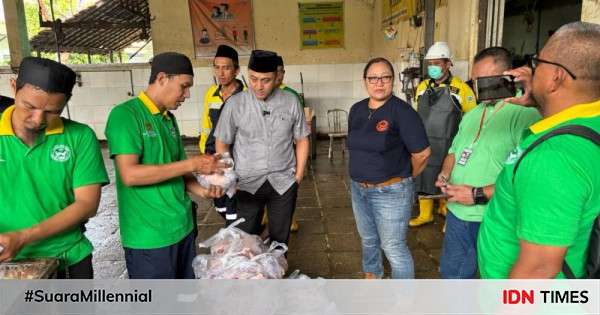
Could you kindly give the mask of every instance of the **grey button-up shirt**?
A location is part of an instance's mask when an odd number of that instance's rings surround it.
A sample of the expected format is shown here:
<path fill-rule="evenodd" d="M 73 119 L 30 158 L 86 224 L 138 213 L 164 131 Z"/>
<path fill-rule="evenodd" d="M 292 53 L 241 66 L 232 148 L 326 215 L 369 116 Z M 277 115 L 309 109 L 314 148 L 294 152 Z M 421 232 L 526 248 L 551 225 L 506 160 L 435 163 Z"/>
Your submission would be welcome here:
<path fill-rule="evenodd" d="M 239 189 L 254 194 L 267 180 L 279 194 L 283 194 L 295 183 L 296 161 L 293 145 L 295 139 L 301 139 L 307 137 L 310 133 L 304 117 L 304 113 L 296 96 L 277 87 L 265 101 L 258 100 L 250 89 L 231 96 L 223 107 L 214 135 L 222 143 L 233 145 L 233 155 L 235 162 L 235 169 L 239 177 Z"/>

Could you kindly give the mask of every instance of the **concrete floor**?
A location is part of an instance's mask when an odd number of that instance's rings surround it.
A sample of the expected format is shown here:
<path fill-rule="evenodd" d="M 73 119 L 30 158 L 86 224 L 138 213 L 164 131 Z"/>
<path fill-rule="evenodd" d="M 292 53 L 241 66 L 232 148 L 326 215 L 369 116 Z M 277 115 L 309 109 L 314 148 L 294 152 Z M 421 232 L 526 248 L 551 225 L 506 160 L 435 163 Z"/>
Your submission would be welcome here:
<path fill-rule="evenodd" d="M 313 160 L 311 168 L 300 188 L 297 205 L 296 216 L 300 224 L 300 231 L 292 234 L 289 245 L 289 273 L 297 269 L 311 277 L 336 278 L 361 278 L 361 246 L 352 211 L 349 190 L 346 160 L 339 151 L 340 143 L 336 144 L 337 150 L 332 162 L 327 157 L 327 142 L 319 141 L 317 148 L 317 159 Z M 114 168 L 104 148 L 105 162 L 112 182 L 104 188 L 98 215 L 88 221 L 86 234 L 95 246 L 94 259 L 95 277 L 101 279 L 125 278 L 127 277 L 118 228 L 118 215 L 114 179 Z M 438 270 L 442 239 L 443 217 L 437 216 L 433 224 L 409 229 L 408 242 L 414 259 L 416 278 L 439 278 Z M 198 241 L 204 240 L 216 233 L 223 225 L 223 220 L 213 209 L 210 202 L 199 200 L 200 205 L 198 215 L 199 234 Z M 191 143 L 185 147 L 190 154 L 197 153 L 196 145 Z M 385 275 L 389 275 L 388 267 Z"/>

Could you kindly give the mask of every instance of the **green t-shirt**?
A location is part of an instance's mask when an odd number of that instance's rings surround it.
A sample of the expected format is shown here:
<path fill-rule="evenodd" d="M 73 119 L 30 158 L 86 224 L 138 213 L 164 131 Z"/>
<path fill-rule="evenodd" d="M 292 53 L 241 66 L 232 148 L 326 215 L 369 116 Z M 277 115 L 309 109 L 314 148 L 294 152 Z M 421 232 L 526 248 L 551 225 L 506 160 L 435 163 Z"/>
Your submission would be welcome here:
<path fill-rule="evenodd" d="M 501 101 L 492 106 L 480 104 L 464 116 L 460 124 L 459 129 L 449 150 L 449 154 L 454 154 L 455 162 L 451 175 L 450 182 L 454 184 L 460 184 L 480 187 L 493 184 L 511 150 L 517 146 L 525 129 L 540 119 L 540 114 L 536 109 L 505 103 Z M 474 205 L 468 206 L 453 202 L 448 202 L 448 208 L 455 216 L 464 221 L 478 222 L 482 220 L 485 205 Z M 458 163 L 462 152 L 469 148 L 472 152 L 465 165 Z M 481 124 L 481 129 L 478 140 L 474 142 L 479 129 Z"/>
<path fill-rule="evenodd" d="M 303 99 L 297 91 L 287 85 L 281 84 L 279 88 L 285 91 L 287 91 L 295 95 L 298 99 L 303 109 L 305 106 L 304 101 Z"/>
<path fill-rule="evenodd" d="M 33 146 L 29 147 L 16 137 L 12 128 L 11 119 L 14 107 L 10 107 L 4 112 L 0 121 L 0 188 L 0 233 L 24 229 L 42 222 L 58 213 L 75 201 L 74 190 L 80 187 L 95 184 L 107 184 L 109 180 L 104 166 L 99 144 L 93 131 L 86 125 L 62 118 L 53 121 L 39 137 Z M 76 264 L 92 253 L 92 245 L 78 226 L 49 238 L 28 245 L 22 248 L 15 258 L 54 257 L 61 259 L 61 266 Z"/>
<path fill-rule="evenodd" d="M 573 106 L 532 126 L 526 131 L 521 145 L 511 153 L 497 180 L 494 196 L 485 212 L 478 238 L 478 260 L 482 278 L 507 278 L 520 252 L 520 240 L 542 245 L 568 247 L 566 260 L 576 276 L 582 277 L 593 220 L 600 214 L 600 148 L 590 141 L 574 135 L 562 135 L 546 140 L 528 154 L 522 161 L 518 169 L 513 183 L 513 171 L 514 165 L 524 150 L 539 137 L 556 128 L 568 124 L 585 125 L 600 133 L 600 100 L 595 103 Z M 559 273 L 556 278 L 564 278 L 563 274 Z"/>
<path fill-rule="evenodd" d="M 183 177 L 177 177 L 154 185 L 138 186 L 129 187 L 123 184 L 115 164 L 117 193 L 119 209 L 120 230 L 123 246 L 128 248 L 141 249 L 149 249 L 158 248 L 175 244 L 189 234 L 193 228 L 193 224 L 191 212 L 191 200 L 187 194 Z M 177 124 L 173 115 L 167 112 L 161 114 L 155 104 L 142 92 L 139 96 L 115 107 L 109 115 L 105 132 L 108 142 L 111 159 L 120 154 L 134 154 L 139 156 L 139 163 L 151 165 L 166 164 L 187 159 Z"/>

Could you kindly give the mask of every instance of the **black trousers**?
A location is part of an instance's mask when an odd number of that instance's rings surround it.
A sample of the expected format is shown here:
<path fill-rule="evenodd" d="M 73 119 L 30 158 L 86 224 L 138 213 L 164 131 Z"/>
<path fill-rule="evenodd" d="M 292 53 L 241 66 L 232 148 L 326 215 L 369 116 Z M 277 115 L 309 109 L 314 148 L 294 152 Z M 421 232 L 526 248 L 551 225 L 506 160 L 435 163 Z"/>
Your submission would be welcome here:
<path fill-rule="evenodd" d="M 198 205 L 196 202 L 192 202 L 192 208 L 191 210 L 192 214 L 193 230 L 194 231 L 192 231 L 195 237 L 198 235 L 198 222 L 197 213 Z"/>
<path fill-rule="evenodd" d="M 213 199 L 214 203 L 215 209 L 219 215 L 225 219 L 226 225 L 224 226 L 228 226 L 232 223 L 237 220 L 237 213 L 236 196 L 234 195 L 231 197 L 225 194 L 222 197 Z"/>
<path fill-rule="evenodd" d="M 90 254 L 79 262 L 70 266 L 67 266 L 65 270 L 59 270 L 57 273 L 57 279 L 93 279 L 92 255 Z"/>
<path fill-rule="evenodd" d="M 238 218 L 244 217 L 246 221 L 237 226 L 237 227 L 250 234 L 261 234 L 261 223 L 265 207 L 266 206 L 268 210 L 268 225 L 271 241 L 275 241 L 287 244 L 289 239 L 291 222 L 295 210 L 298 188 L 298 184 L 294 183 L 282 196 L 267 181 L 253 194 L 243 191 L 236 192 Z"/>
<path fill-rule="evenodd" d="M 195 247 L 195 239 L 196 235 L 193 230 L 188 235 L 178 242 L 172 245 L 154 249 L 138 249 L 124 248 L 126 265 L 130 279 L 194 279 L 195 277 L 192 266 L 192 262 L 196 255 Z"/>

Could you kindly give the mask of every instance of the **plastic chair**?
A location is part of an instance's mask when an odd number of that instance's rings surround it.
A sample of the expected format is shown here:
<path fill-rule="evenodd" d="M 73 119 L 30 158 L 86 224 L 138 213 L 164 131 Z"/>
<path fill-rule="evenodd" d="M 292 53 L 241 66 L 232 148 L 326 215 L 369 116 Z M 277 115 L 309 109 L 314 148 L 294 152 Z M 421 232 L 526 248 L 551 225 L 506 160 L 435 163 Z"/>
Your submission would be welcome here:
<path fill-rule="evenodd" d="M 346 145 L 347 132 L 348 118 L 348 113 L 346 110 L 338 109 L 332 109 L 327 111 L 328 127 L 328 135 L 330 139 L 329 144 L 328 157 L 331 161 L 333 157 L 333 143 L 335 138 L 342 138 L 342 154 L 345 155 Z"/>

